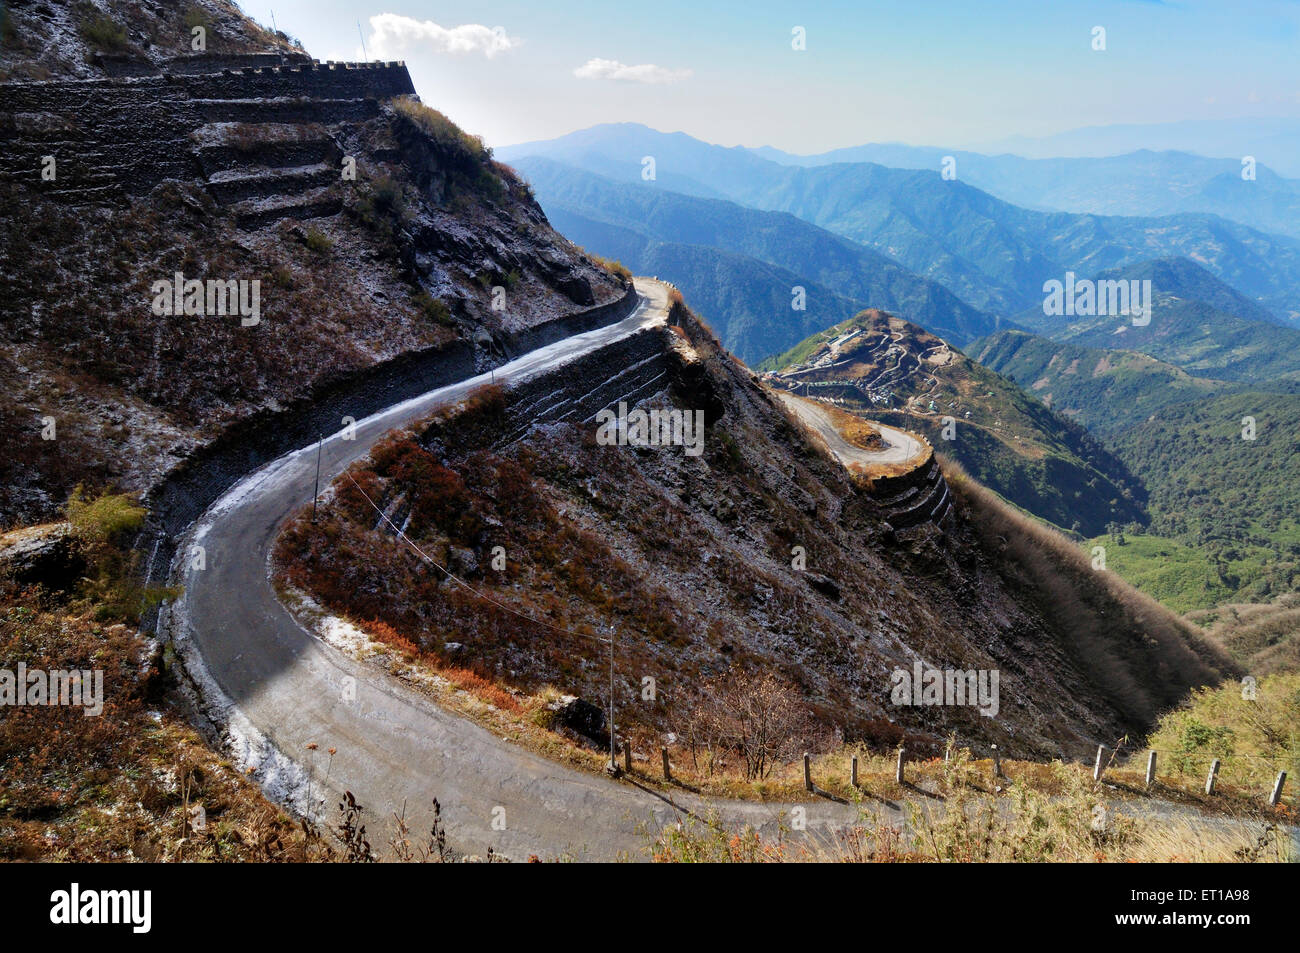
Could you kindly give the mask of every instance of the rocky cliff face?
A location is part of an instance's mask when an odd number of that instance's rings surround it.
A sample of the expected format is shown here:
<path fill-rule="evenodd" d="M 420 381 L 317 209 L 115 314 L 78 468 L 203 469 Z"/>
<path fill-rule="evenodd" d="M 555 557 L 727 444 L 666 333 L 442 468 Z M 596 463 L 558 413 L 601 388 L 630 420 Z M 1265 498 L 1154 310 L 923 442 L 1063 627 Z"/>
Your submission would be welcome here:
<path fill-rule="evenodd" d="M 484 369 L 546 324 L 622 299 L 626 285 L 552 230 L 526 187 L 479 142 L 415 99 L 403 64 L 319 64 L 241 20 L 240 41 L 190 54 L 136 40 L 148 17 L 180 16 L 180 4 L 114 4 L 111 15 L 134 39 L 116 60 L 88 60 L 60 72 L 85 78 L 14 82 L 21 51 L 63 50 L 72 64 L 85 41 L 72 6 L 44 16 L 40 4 L 15 8 L 6 45 L 10 77 L 0 97 L 0 372 L 9 385 L 0 399 L 0 438 L 11 451 L 0 464 L 0 526 L 51 517 L 77 481 L 147 492 L 200 446 L 254 418 L 272 423 L 277 412 L 403 356 L 446 351 L 469 370 Z M 192 309 L 182 294 L 190 282 L 201 284 Z"/>

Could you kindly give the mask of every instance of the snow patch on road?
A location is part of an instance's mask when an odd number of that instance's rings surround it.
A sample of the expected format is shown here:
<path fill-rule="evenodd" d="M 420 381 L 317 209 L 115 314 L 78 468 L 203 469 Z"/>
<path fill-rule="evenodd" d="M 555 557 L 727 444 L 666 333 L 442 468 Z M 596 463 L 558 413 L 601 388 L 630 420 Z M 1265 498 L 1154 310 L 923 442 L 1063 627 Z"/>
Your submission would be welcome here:
<path fill-rule="evenodd" d="M 185 698 L 219 735 L 220 747 L 229 753 L 232 760 L 244 773 L 254 778 L 268 797 L 301 816 L 316 817 L 316 805 L 312 803 L 310 777 L 300 766 L 276 747 L 239 709 L 211 675 L 184 619 L 184 594 L 176 602 L 163 608 L 159 622 L 166 627 L 185 676 L 181 681 L 181 691 Z"/>

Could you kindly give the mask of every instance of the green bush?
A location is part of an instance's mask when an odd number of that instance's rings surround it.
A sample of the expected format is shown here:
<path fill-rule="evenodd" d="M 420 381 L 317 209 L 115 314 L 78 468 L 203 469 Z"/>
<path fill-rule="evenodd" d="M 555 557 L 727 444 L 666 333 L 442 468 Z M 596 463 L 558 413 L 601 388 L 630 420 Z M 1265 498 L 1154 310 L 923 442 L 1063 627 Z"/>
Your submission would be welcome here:
<path fill-rule="evenodd" d="M 333 240 L 319 228 L 313 226 L 308 228 L 304 240 L 307 247 L 312 251 L 318 254 L 326 254 L 333 248 Z"/>
<path fill-rule="evenodd" d="M 80 21 L 78 30 L 83 39 L 92 47 L 101 52 L 117 52 L 125 49 L 128 45 L 128 37 L 125 28 L 110 17 L 87 5 L 81 9 L 85 11 Z"/>
<path fill-rule="evenodd" d="M 74 489 L 67 506 L 68 519 L 77 535 L 89 543 L 107 543 L 119 539 L 127 533 L 137 531 L 145 519 L 146 511 L 125 495 L 113 495 L 105 493 L 92 500 L 87 498 L 82 487 L 78 486 Z"/>
<path fill-rule="evenodd" d="M 414 295 L 415 303 L 424 317 L 438 325 L 448 327 L 453 326 L 455 322 L 448 308 L 444 302 L 431 296 L 427 291 L 421 290 Z"/>

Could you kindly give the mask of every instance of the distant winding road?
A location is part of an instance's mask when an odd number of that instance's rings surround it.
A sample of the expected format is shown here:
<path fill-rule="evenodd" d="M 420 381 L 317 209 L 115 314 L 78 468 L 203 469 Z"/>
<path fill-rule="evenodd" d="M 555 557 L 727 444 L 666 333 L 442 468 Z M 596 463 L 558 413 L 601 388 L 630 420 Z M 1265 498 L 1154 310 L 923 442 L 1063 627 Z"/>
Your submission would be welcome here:
<path fill-rule="evenodd" d="M 904 431 L 872 421 L 872 425 L 878 429 L 887 444 L 882 450 L 868 450 L 851 444 L 843 437 L 826 412 L 815 402 L 801 398 L 790 392 L 777 390 L 776 394 L 787 407 L 794 412 L 807 427 L 820 436 L 836 459 L 847 468 L 853 463 L 865 466 L 878 465 L 905 464 L 924 455 L 927 449 L 923 443 Z"/>

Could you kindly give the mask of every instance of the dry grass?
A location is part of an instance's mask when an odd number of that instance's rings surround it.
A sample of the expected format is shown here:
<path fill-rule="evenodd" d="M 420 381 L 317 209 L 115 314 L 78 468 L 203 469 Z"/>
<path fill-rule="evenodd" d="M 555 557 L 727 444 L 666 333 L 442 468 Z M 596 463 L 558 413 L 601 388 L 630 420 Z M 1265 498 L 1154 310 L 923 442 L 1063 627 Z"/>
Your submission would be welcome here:
<path fill-rule="evenodd" d="M 1070 647 L 1074 662 L 1134 724 L 1152 725 L 1160 713 L 1180 703 L 1187 686 L 1214 684 L 1238 670 L 1227 654 L 1195 628 L 1109 571 L 1093 570 L 1089 557 L 1064 536 L 1015 511 L 969 477 L 954 461 L 940 458 L 946 480 L 967 515 L 966 524 L 981 537 L 986 550 L 997 555 L 1001 572 L 1038 603 L 1046 620 L 1060 620 L 1062 642 Z"/>
<path fill-rule="evenodd" d="M 906 822 L 881 813 L 872 802 L 860 799 L 859 823 L 833 834 L 797 835 L 784 825 L 776 838 L 763 838 L 750 828 L 729 828 L 714 815 L 673 826 L 652 837 L 652 855 L 657 862 L 795 863 L 803 862 L 906 863 L 927 862 L 1285 862 L 1294 859 L 1290 841 L 1272 819 L 1210 822 L 1184 811 L 1164 818 L 1143 814 L 1116 800 L 1107 788 L 1094 784 L 1086 773 L 1068 765 L 1037 766 L 1050 782 L 1042 785 L 1012 784 L 1009 791 L 986 791 L 988 766 L 971 760 L 968 751 L 956 750 L 949 761 L 931 765 L 925 785 L 942 802 L 906 794 L 896 799 L 904 805 Z"/>
<path fill-rule="evenodd" d="M 846 413 L 832 404 L 819 402 L 818 405 L 831 421 L 844 439 L 852 445 L 865 450 L 881 450 L 885 444 L 878 428 L 861 417 Z"/>

